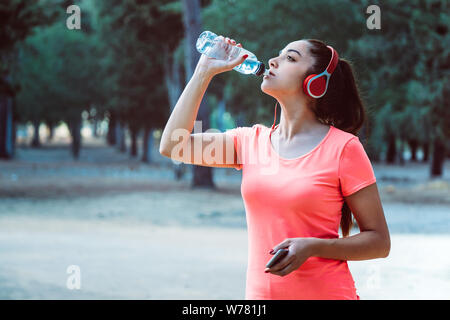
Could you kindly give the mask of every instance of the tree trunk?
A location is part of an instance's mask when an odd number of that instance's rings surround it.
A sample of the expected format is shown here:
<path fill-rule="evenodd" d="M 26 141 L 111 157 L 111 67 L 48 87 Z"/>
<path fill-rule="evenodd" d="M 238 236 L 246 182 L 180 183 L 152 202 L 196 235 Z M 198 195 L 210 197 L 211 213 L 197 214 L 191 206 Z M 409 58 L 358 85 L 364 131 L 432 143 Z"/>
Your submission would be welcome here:
<path fill-rule="evenodd" d="M 33 121 L 34 133 L 31 145 L 34 148 L 38 148 L 41 146 L 40 141 L 40 136 L 39 132 L 40 122 L 39 120 L 35 120 Z"/>
<path fill-rule="evenodd" d="M 170 56 L 168 47 L 164 45 L 164 58 L 163 63 L 165 79 L 166 86 L 168 94 L 171 112 L 172 112 L 181 93 L 180 65 L 179 61 L 174 57 L 171 59 L 169 59 Z M 177 164 L 173 163 L 173 170 L 175 178 L 178 182 L 182 178 L 187 170 L 187 165 L 182 162 Z"/>
<path fill-rule="evenodd" d="M 116 137 L 116 145 L 119 151 L 123 153 L 126 152 L 125 132 L 125 129 L 122 122 L 118 121 L 117 122 L 115 127 Z"/>
<path fill-rule="evenodd" d="M 401 139 L 400 142 L 400 146 L 398 154 L 399 162 L 399 163 L 402 167 L 405 163 L 404 158 L 404 152 L 405 152 L 404 148 L 405 144 L 403 139 Z"/>
<path fill-rule="evenodd" d="M 391 134 L 388 139 L 388 148 L 386 158 L 386 162 L 390 164 L 394 164 L 395 162 L 397 152 L 396 147 L 396 139 L 395 135 Z"/>
<path fill-rule="evenodd" d="M 202 30 L 201 13 L 200 0 L 183 0 L 183 18 L 186 41 L 185 55 L 186 63 L 186 83 L 189 81 L 198 62 L 200 55 L 196 48 L 196 41 Z M 203 166 L 193 166 L 193 176 L 192 187 L 198 187 L 215 188 L 212 175 L 212 168 Z M 201 121 L 201 127 L 207 129 L 209 128 L 209 109 L 206 103 L 207 99 L 205 94 L 203 98 L 198 112 L 197 119 Z"/>
<path fill-rule="evenodd" d="M 445 158 L 445 144 L 443 140 L 439 137 L 434 138 L 433 149 L 433 154 L 431 168 L 431 177 L 435 177 L 442 176 L 443 172 L 443 166 Z"/>
<path fill-rule="evenodd" d="M 164 75 L 165 83 L 168 94 L 169 102 L 172 111 L 181 93 L 180 65 L 179 61 L 174 57 L 170 58 L 170 54 L 168 46 L 164 46 L 163 49 L 164 54 L 163 55 L 163 63 Z"/>
<path fill-rule="evenodd" d="M 418 141 L 416 139 L 412 139 L 408 141 L 411 151 L 411 161 L 413 162 L 417 162 L 417 157 Z"/>
<path fill-rule="evenodd" d="M 119 148 L 120 152 L 125 153 L 127 151 L 126 144 L 126 129 L 125 124 L 121 124 L 121 135 Z"/>
<path fill-rule="evenodd" d="M 13 118 L 13 148 L 12 157 L 14 157 L 16 151 L 17 135 L 17 124 L 15 120 Z"/>
<path fill-rule="evenodd" d="M 114 112 L 110 112 L 109 120 L 108 124 L 107 141 L 108 145 L 112 146 L 116 145 L 116 116 Z"/>
<path fill-rule="evenodd" d="M 134 127 L 130 127 L 131 139 L 131 143 L 130 154 L 132 157 L 136 157 L 137 155 L 137 143 L 138 129 Z"/>
<path fill-rule="evenodd" d="M 93 137 L 97 138 L 98 136 L 98 119 L 96 118 L 94 119 L 93 120 L 92 130 L 93 132 Z"/>
<path fill-rule="evenodd" d="M 77 116 L 79 117 L 75 117 L 71 119 L 70 118 L 70 122 L 69 126 L 72 139 L 71 147 L 72 155 L 75 160 L 78 160 L 81 148 L 81 115 Z"/>
<path fill-rule="evenodd" d="M 13 140 L 14 136 L 13 131 L 13 103 L 12 98 L 3 94 L 0 98 L 0 158 L 9 159 L 13 157 L 13 150 L 14 144 Z"/>
<path fill-rule="evenodd" d="M 49 134 L 47 138 L 47 142 L 51 142 L 53 140 L 54 134 L 54 124 L 50 123 L 47 123 L 48 130 Z"/>
<path fill-rule="evenodd" d="M 1 89 L 5 89 L 0 94 L 0 158 L 9 159 L 13 157 L 14 150 L 13 131 L 13 110 L 15 106 L 14 91 L 10 85 L 11 81 L 11 76 L 6 68 L 4 69 L 0 75 L 0 80 L 6 85 Z M 2 65 L 4 66 L 8 65 L 8 58 L 2 54 L 0 57 L 0 70 Z"/>
<path fill-rule="evenodd" d="M 153 129 L 146 127 L 144 129 L 144 134 L 142 146 L 142 162 L 149 163 L 153 162 L 152 161 L 151 151 L 152 151 L 154 139 L 153 135 L 154 129 Z"/>
<path fill-rule="evenodd" d="M 428 162 L 429 158 L 429 153 L 430 143 L 428 142 L 424 142 L 422 146 L 423 150 L 423 160 L 421 161 L 425 162 Z"/>

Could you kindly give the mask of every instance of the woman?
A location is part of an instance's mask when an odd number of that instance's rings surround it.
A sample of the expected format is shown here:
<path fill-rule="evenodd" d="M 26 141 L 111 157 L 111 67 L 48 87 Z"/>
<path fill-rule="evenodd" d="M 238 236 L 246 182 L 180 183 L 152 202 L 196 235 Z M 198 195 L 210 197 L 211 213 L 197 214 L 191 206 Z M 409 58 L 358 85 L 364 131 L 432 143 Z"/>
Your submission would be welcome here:
<path fill-rule="evenodd" d="M 387 257 L 390 250 L 390 237 L 371 164 L 356 134 L 364 122 L 365 115 L 349 62 L 338 58 L 337 52 L 320 41 L 309 39 L 289 43 L 278 56 L 269 60 L 271 75 L 264 77 L 261 87 L 263 92 L 275 98 L 282 108 L 280 123 L 270 128 L 260 124 L 232 129 L 224 133 L 191 133 L 200 103 L 210 81 L 216 74 L 231 70 L 245 60 L 245 55 L 230 61 L 215 60 L 202 55 L 193 75 L 176 104 L 162 135 L 160 149 L 161 154 L 176 160 L 199 165 L 243 169 L 241 190 L 247 215 L 249 253 L 245 299 L 359 299 L 346 260 L 363 260 Z M 323 96 L 309 92 L 305 80 L 309 75 L 321 73 L 334 62 L 333 71 Z M 201 157 L 195 157 L 194 143 L 204 150 L 213 141 L 222 161 L 212 163 L 204 151 Z M 265 268 L 267 261 L 281 248 L 288 249 L 288 254 L 271 268 Z M 360 233 L 349 236 L 353 214 L 360 229 Z M 172 138 L 176 129 L 182 129 L 187 133 L 182 142 Z M 227 145 L 231 145 L 232 162 L 225 161 Z M 222 37 L 223 46 L 236 45 L 234 40 Z M 339 238 L 339 225 L 344 237 Z"/>

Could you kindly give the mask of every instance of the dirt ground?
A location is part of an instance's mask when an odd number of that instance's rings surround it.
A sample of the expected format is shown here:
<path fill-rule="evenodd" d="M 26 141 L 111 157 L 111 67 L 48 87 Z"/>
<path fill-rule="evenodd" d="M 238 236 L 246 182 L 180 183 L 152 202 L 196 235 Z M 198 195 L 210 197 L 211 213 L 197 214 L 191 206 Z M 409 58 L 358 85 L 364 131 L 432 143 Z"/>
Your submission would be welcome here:
<path fill-rule="evenodd" d="M 153 149 L 153 164 L 145 164 L 104 144 L 101 140 L 86 141 L 78 161 L 72 161 L 67 145 L 47 144 L 42 149 L 18 148 L 14 161 L 0 161 L 0 280 L 0 299 L 244 299 L 247 258 L 247 238 L 244 206 L 240 193 L 241 172 L 225 168 L 213 168 L 216 190 L 192 190 L 190 186 L 192 166 L 187 166 L 187 174 L 179 181 L 175 181 L 172 162 Z M 450 279 L 450 164 L 447 160 L 442 179 L 428 179 L 429 164 L 407 164 L 403 166 L 389 166 L 374 163 L 374 170 L 391 236 L 392 248 L 388 258 L 364 261 L 348 261 L 361 299 L 450 299 Z M 68 275 L 67 268 L 72 265 L 79 266 L 81 289 L 70 290 L 67 286 Z"/>

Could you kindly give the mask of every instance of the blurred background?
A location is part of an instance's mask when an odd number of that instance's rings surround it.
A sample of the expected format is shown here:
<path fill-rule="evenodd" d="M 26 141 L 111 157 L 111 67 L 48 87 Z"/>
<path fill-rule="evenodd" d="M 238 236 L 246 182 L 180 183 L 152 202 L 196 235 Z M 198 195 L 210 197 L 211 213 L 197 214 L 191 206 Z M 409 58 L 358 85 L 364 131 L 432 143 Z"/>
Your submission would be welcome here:
<path fill-rule="evenodd" d="M 450 299 L 450 194 L 449 21 L 449 2 L 428 0 L 391 1 L 283 0 L 129 0 L 125 1 L 75 0 L 3 0 L 0 4 L 0 262 L 0 299 L 244 299 L 247 241 L 245 211 L 240 192 L 241 172 L 231 168 L 211 168 L 175 163 L 159 154 L 159 138 L 170 113 L 200 58 L 194 44 L 201 31 L 208 30 L 235 39 L 265 63 L 291 41 L 312 38 L 320 39 L 336 48 L 342 58 L 352 61 L 369 120 L 360 131 L 359 136 L 372 162 L 391 235 L 392 248 L 389 258 L 349 263 L 361 299 Z M 197 119 L 202 122 L 202 131 L 213 128 L 223 131 L 237 126 L 272 125 L 275 100 L 260 91 L 261 78 L 232 71 L 214 77 L 203 100 Z M 381 29 L 368 29 L 366 8 L 374 4 L 380 7 Z M 68 27 L 76 21 L 77 8 L 68 10 L 71 5 L 79 6 L 80 29 Z M 80 287 L 75 289 L 70 283 L 75 275 Z M 79 273 L 74 274 L 69 266 L 78 266 Z"/>

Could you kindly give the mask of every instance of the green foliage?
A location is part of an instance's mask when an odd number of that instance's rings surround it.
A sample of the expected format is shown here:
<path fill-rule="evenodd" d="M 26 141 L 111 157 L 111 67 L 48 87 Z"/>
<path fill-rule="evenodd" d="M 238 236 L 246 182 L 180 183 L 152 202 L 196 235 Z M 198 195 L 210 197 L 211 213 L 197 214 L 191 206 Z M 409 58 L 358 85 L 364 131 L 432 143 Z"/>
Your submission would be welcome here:
<path fill-rule="evenodd" d="M 82 31 L 73 31 L 65 29 L 65 7 L 69 2 L 56 0 L 36 1 L 7 0 L 0 3 L 0 48 L 3 70 L 10 69 L 14 80 L 21 88 L 18 97 L 19 118 L 24 121 L 37 118 L 57 121 L 95 106 L 98 114 L 113 111 L 132 127 L 163 127 L 170 111 L 163 66 L 177 60 L 183 65 L 184 57 L 182 10 L 181 2 L 175 0 L 79 1 L 82 11 Z M 366 9 L 373 1 L 323 0 L 288 1 L 284 0 L 212 0 L 202 2 L 202 16 L 204 29 L 233 38 L 268 65 L 268 60 L 289 43 L 296 40 L 314 38 L 319 39 L 335 47 L 342 58 L 352 61 L 361 93 L 369 114 L 369 142 L 371 151 L 378 154 L 383 151 L 388 136 L 392 134 L 401 139 L 414 139 L 424 143 L 436 137 L 448 138 L 450 134 L 448 99 L 449 83 L 449 3 L 445 1 L 427 0 L 402 0 L 379 3 L 381 11 L 381 30 L 369 30 L 366 26 Z M 216 106 L 221 99 L 225 99 L 227 110 L 235 117 L 244 115 L 246 125 L 258 122 L 271 125 L 275 100 L 260 91 L 261 78 L 242 75 L 236 72 L 228 72 L 215 77 L 208 91 L 212 107 Z"/>
<path fill-rule="evenodd" d="M 60 20 L 50 26 L 35 28 L 34 34 L 28 37 L 24 43 L 19 46 L 19 57 L 16 67 L 17 71 L 14 76 L 15 80 L 20 83 L 20 90 L 17 96 L 17 103 L 20 120 L 24 121 L 33 120 L 46 120 L 53 122 L 79 117 L 83 110 L 89 110 L 91 103 L 98 103 L 103 99 L 98 89 L 101 82 L 97 72 L 102 61 L 95 37 L 81 31 L 68 30 L 65 25 L 65 20 Z"/>
<path fill-rule="evenodd" d="M 32 32 L 33 28 L 41 25 L 50 23 L 55 20 L 58 15 L 56 10 L 58 2 L 49 0 L 3 0 L 0 4 L 0 51 L 4 51 L 11 50 L 17 42 L 24 39 Z"/>
<path fill-rule="evenodd" d="M 449 133 L 444 133 L 444 128 L 448 127 L 449 112 L 444 99 L 445 90 L 448 86 L 449 70 L 449 51 L 448 46 L 449 40 L 448 27 L 450 20 L 448 2 L 436 1 L 390 1 L 380 5 L 382 17 L 382 30 L 368 32 L 361 37 L 352 41 L 351 46 L 352 55 L 363 57 L 366 65 L 361 79 L 363 90 L 367 92 L 366 101 L 370 101 L 376 115 L 373 126 L 375 130 L 371 138 L 373 144 L 384 144 L 383 139 L 387 139 L 387 135 L 392 134 L 402 139 L 415 139 L 422 143 L 429 141 L 437 136 L 441 138 L 450 137 Z M 365 1 L 364 5 L 368 5 L 370 1 Z"/>
<path fill-rule="evenodd" d="M 183 35 L 181 15 L 177 10 L 177 2 L 164 0 L 145 2 L 134 0 L 125 2 L 117 1 L 99 4 L 99 21 L 101 21 L 100 37 L 105 47 L 109 48 L 109 57 L 106 63 L 106 69 L 112 78 L 110 99 L 106 102 L 110 108 L 117 111 L 124 119 L 133 126 L 152 126 L 159 127 L 164 124 L 169 111 L 167 90 L 165 86 L 163 66 L 165 55 L 175 52 Z"/>
<path fill-rule="evenodd" d="M 12 83 L 6 79 L 10 73 L 12 65 L 16 59 L 17 53 L 15 50 L 17 43 L 25 39 L 33 30 L 37 26 L 49 24 L 56 19 L 58 15 L 54 1 L 48 0 L 37 1 L 39 0 L 3 0 L 0 4 L 0 75 L 6 75 L 6 77 L 0 76 L 0 94 L 13 96 L 17 89 L 17 84 Z"/>

